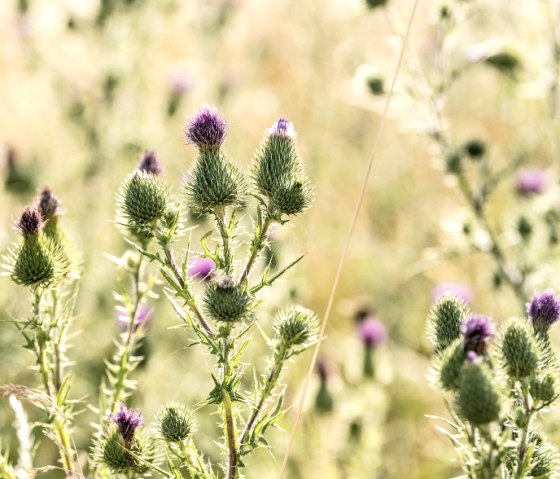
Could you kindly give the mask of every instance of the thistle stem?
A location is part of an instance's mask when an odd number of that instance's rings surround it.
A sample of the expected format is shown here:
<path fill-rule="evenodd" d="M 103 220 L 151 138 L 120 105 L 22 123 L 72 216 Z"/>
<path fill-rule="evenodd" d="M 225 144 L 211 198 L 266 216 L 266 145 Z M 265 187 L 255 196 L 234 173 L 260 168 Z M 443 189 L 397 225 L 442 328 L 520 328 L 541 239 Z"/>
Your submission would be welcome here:
<path fill-rule="evenodd" d="M 263 222 L 261 227 L 257 229 L 255 236 L 251 245 L 251 249 L 249 257 L 247 263 L 239 280 L 239 284 L 243 284 L 247 279 L 261 250 L 262 250 L 265 245 L 268 230 L 271 225 L 273 221 L 271 216 L 269 212 L 267 211 L 264 222 Z"/>
<path fill-rule="evenodd" d="M 246 442 L 252 431 L 254 425 L 266 401 L 270 396 L 276 386 L 284 365 L 287 352 L 285 348 L 280 349 L 282 350 L 277 351 L 275 360 L 266 378 L 266 380 L 261 389 L 260 397 L 252 411 L 250 418 L 240 437 L 240 449 L 243 450 Z"/>
<path fill-rule="evenodd" d="M 167 262 L 167 266 L 170 268 L 178 283 L 183 293 L 186 289 L 186 283 L 179 270 L 172 253 L 168 245 L 162 245 Z M 194 313 L 207 334 L 213 337 L 213 331 L 211 326 L 206 320 L 192 299 L 191 299 L 190 294 L 182 297 L 187 301 L 190 308 Z"/>
<path fill-rule="evenodd" d="M 238 455 L 235 418 L 235 412 L 228 386 L 231 380 L 231 368 L 229 362 L 229 357 L 230 345 L 228 340 L 229 334 L 229 330 L 227 334 L 223 339 L 223 373 L 222 396 L 221 404 L 223 411 L 224 431 L 228 453 L 227 479 L 238 479 Z"/>
<path fill-rule="evenodd" d="M 231 248 L 231 240 L 229 232 L 225 222 L 225 215 L 223 209 L 217 209 L 213 211 L 222 241 L 223 249 L 223 258 L 225 266 L 225 271 L 227 275 L 230 275 L 232 270 L 233 264 L 233 260 Z"/>
<path fill-rule="evenodd" d="M 527 450 L 527 446 L 530 424 L 534 411 L 532 406 L 527 384 L 522 384 L 523 403 L 523 407 L 527 416 L 525 425 L 521 429 L 521 438 L 518 449 L 518 465 L 516 475 L 516 479 L 522 479 L 525 475 L 525 470 L 524 463 Z"/>

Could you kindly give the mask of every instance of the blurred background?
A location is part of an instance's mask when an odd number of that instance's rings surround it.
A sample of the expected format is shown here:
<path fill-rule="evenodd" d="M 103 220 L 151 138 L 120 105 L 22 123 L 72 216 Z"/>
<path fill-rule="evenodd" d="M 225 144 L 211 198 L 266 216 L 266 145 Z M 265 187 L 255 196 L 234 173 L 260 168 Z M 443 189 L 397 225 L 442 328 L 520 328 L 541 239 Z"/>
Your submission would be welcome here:
<path fill-rule="evenodd" d="M 301 153 L 317 194 L 312 209 L 289 225 L 276 230 L 273 240 L 281 263 L 307 251 L 306 257 L 266 299 L 262 312 L 264 325 L 277 307 L 293 299 L 323 314 L 402 43 L 403 28 L 412 8 L 410 0 L 389 0 L 387 6 L 364 0 L 80 0 L 1 0 L 0 11 L 0 248 L 4 252 L 16 236 L 13 221 L 41 186 L 48 185 L 61 197 L 66 213 L 62 221 L 83 257 L 83 277 L 72 331 L 75 380 L 72 396 L 95 404 L 106 358 L 111 356 L 117 329 L 114 310 L 115 266 L 105 255 L 120 255 L 127 247 L 113 222 L 115 191 L 146 149 L 156 151 L 176 192 L 196 155 L 182 134 L 185 117 L 205 103 L 216 105 L 229 123 L 227 152 L 239 165 L 248 165 L 265 129 L 283 116 L 295 124 Z M 461 75 L 441 100 L 449 134 L 459 144 L 478 137 L 487 144 L 491 166 L 498 169 L 523 163 L 546 172 L 550 184 L 539 198 L 519 198 L 514 171 L 499 183 L 488 208 L 509 250 L 525 256 L 516 228 L 517 217 L 560 208 L 556 181 L 558 170 L 558 58 L 553 55 L 556 1 L 472 1 L 420 2 L 395 95 L 339 287 L 289 467 L 289 478 L 443 478 L 458 475 L 451 446 L 426 415 L 446 415 L 443 397 L 428 386 L 430 346 L 425 337 L 425 319 L 436 287 L 462 287 L 473 310 L 501 319 L 523 314 L 511 291 L 495 282 L 495 266 L 482 247 L 473 253 L 464 234 L 473 216 L 431 139 L 431 91 L 442 68 L 461 68 Z M 159 300 L 144 349 L 146 360 L 134 376 L 140 384 L 132 402 L 151 420 L 156 409 L 167 400 L 200 404 L 211 387 L 207 371 L 212 365 L 197 348 L 188 348 L 189 334 L 173 328 L 179 321 L 165 300 Z M 0 289 L 0 382 L 37 386 L 32 355 L 21 348 L 22 340 L 11 320 L 29 315 L 30 297 L 5 278 Z M 261 449 L 248 463 L 247 478 L 272 477 L 279 468 L 294 416 L 295 406 L 271 436 L 271 451 Z M 536 245 L 529 256 L 538 268 L 527 288 L 560 287 L 555 262 L 557 251 Z M 375 345 L 375 374 L 364 375 L 364 332 L 358 327 L 362 318 L 378 318 L 387 330 L 386 339 Z M 287 405 L 296 402 L 310 358 L 307 354 L 287 374 Z M 13 413 L 4 399 L 0 400 L 0 437 L 15 455 Z M 83 407 L 76 424 L 76 440 L 87 450 L 94 413 Z M 37 465 L 52 464 L 57 454 L 46 443 L 37 451 Z M 216 418 L 209 407 L 198 410 L 203 429 L 211 428 Z M 266 366 L 258 345 L 248 355 L 260 371 Z M 509 63 L 485 61 L 494 53 L 510 53 Z M 218 453 L 209 436 L 202 446 L 211 458 Z M 444 27 L 457 9 L 466 21 Z M 41 420 L 40 411 L 29 409 L 33 419 Z"/>

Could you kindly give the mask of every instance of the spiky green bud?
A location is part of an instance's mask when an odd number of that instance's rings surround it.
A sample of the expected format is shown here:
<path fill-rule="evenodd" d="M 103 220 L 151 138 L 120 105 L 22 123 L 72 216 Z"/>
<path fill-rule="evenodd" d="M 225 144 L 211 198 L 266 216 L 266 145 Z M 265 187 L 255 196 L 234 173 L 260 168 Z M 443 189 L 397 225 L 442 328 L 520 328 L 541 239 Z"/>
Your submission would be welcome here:
<path fill-rule="evenodd" d="M 196 422 L 191 412 L 183 405 L 175 403 L 167 405 L 160 410 L 157 416 L 157 426 L 159 434 L 165 441 L 174 442 L 184 441 L 192 435 L 196 429 Z"/>
<path fill-rule="evenodd" d="M 168 187 L 163 179 L 151 173 L 145 171 L 135 170 L 135 172 L 126 179 L 121 186 L 118 196 L 118 201 L 120 212 L 129 228 L 136 233 L 142 232 L 146 233 L 154 231 L 157 221 L 162 219 L 167 212 L 170 205 L 170 199 Z"/>
<path fill-rule="evenodd" d="M 537 373 L 539 359 L 538 348 L 533 335 L 527 326 L 519 321 L 512 321 L 506 329 L 503 335 L 501 347 L 503 359 L 509 377 L 513 379 L 522 379 L 528 377 Z"/>
<path fill-rule="evenodd" d="M 232 323 L 240 321 L 249 313 L 252 302 L 252 299 L 248 292 L 234 283 L 228 278 L 226 278 L 210 284 L 206 289 L 203 301 L 205 310 L 210 317 L 214 320 L 228 323 Z"/>
<path fill-rule="evenodd" d="M 533 478 L 544 479 L 553 479 L 558 477 L 559 467 L 558 452 L 551 444 L 546 441 L 538 434 L 533 431 L 530 436 L 529 443 L 535 445 L 531 459 L 531 465 L 532 467 L 528 475 Z"/>
<path fill-rule="evenodd" d="M 482 425 L 499 419 L 500 411 L 500 395 L 497 389 L 495 380 L 491 375 L 489 368 L 484 364 L 478 364 L 466 362 L 463 367 L 460 380 L 457 401 L 457 406 L 461 416 L 468 421 L 475 425 Z"/>
<path fill-rule="evenodd" d="M 8 253 L 7 264 L 12 280 L 18 284 L 31 287 L 45 287 L 63 278 L 68 273 L 69 267 L 68 257 L 64 253 L 60 245 L 55 242 L 41 233 L 34 236 L 29 235 L 24 237 L 22 243 L 15 247 Z"/>
<path fill-rule="evenodd" d="M 465 349 L 461 340 L 456 340 L 453 345 L 445 350 L 439 359 L 439 381 L 443 390 L 453 391 L 457 390 L 459 387 L 462 368 L 466 358 L 466 354 Z"/>
<path fill-rule="evenodd" d="M 428 336 L 434 345 L 437 353 L 441 352 L 460 336 L 461 332 L 460 329 L 462 320 L 467 316 L 468 310 L 464 302 L 454 295 L 446 294 L 437 301 L 433 306 L 428 316 Z"/>
<path fill-rule="evenodd" d="M 534 400 L 539 400 L 545 403 L 549 403 L 554 399 L 556 395 L 555 384 L 555 378 L 552 374 L 548 374 L 543 377 L 537 378 L 532 379 L 530 383 L 530 393 Z"/>
<path fill-rule="evenodd" d="M 305 346 L 316 341 L 319 327 L 319 320 L 316 314 L 312 311 L 301 306 L 291 306 L 279 312 L 276 317 L 274 323 L 274 327 L 279 341 L 288 347 L 297 346 Z"/>
<path fill-rule="evenodd" d="M 126 444 L 120 433 L 117 429 L 113 429 L 101 441 L 98 447 L 97 455 L 97 461 L 106 466 L 112 473 L 119 474 L 124 474 L 141 473 L 146 472 L 148 468 L 145 462 L 151 462 L 154 458 L 154 449 L 153 442 L 148 437 L 141 433 L 137 433 L 131 443 Z"/>
<path fill-rule="evenodd" d="M 280 119 L 268 130 L 257 151 L 253 160 L 252 173 L 253 179 L 259 193 L 269 198 L 272 208 L 283 214 L 294 215 L 299 213 L 309 206 L 312 198 L 312 192 L 310 183 L 304 173 L 295 142 L 296 134 L 291 123 L 284 119 Z"/>
<path fill-rule="evenodd" d="M 233 163 L 227 159 L 221 149 L 201 149 L 193 171 L 186 180 L 184 186 L 187 196 L 188 208 L 195 214 L 207 214 L 217 209 L 221 209 L 225 207 L 238 207 L 243 204 L 245 195 L 245 181 L 242 174 Z"/>

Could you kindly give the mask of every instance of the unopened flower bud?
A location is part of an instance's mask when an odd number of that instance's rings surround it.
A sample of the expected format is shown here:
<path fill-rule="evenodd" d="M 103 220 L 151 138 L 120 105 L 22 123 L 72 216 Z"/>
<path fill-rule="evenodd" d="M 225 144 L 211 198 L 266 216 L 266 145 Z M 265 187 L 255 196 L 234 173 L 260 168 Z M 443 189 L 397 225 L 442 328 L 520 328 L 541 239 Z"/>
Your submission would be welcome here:
<path fill-rule="evenodd" d="M 523 324 L 518 321 L 512 321 L 506 329 L 502 339 L 502 353 L 504 362 L 509 376 L 513 379 L 522 379 L 537 373 L 538 364 L 539 358 L 537 345 L 531 331 Z"/>
<path fill-rule="evenodd" d="M 40 192 L 37 199 L 37 207 L 43 219 L 46 220 L 50 219 L 56 216 L 59 212 L 60 203 L 60 199 L 54 194 L 50 188 L 44 187 Z"/>
<path fill-rule="evenodd" d="M 159 434 L 165 441 L 174 442 L 180 442 L 189 438 L 196 429 L 196 424 L 192 413 L 184 406 L 180 404 L 169 404 L 162 408 L 157 415 L 157 426 Z"/>
<path fill-rule="evenodd" d="M 251 295 L 241 287 L 235 284 L 228 278 L 218 281 L 209 285 L 206 289 L 204 299 L 204 307 L 209 316 L 214 320 L 228 323 L 232 323 L 240 321 L 248 315 L 252 302 Z"/>
<path fill-rule="evenodd" d="M 460 336 L 461 332 L 460 329 L 462 320 L 467 316 L 467 309 L 465 303 L 457 297 L 447 293 L 434 304 L 428 317 L 428 333 L 430 338 L 436 349 L 436 352 L 441 352 Z"/>
<path fill-rule="evenodd" d="M 483 157 L 486 153 L 486 144 L 483 140 L 477 139 L 471 139 L 464 145 L 463 149 L 467 156 L 474 160 L 477 160 Z"/>
<path fill-rule="evenodd" d="M 555 389 L 556 383 L 555 377 L 551 374 L 547 374 L 546 376 L 538 378 L 531 379 L 530 388 L 530 393 L 534 400 L 539 400 L 545 403 L 549 403 L 555 398 L 557 394 Z"/>
<path fill-rule="evenodd" d="M 496 385 L 496 381 L 491 375 L 489 368 L 483 364 L 478 365 L 466 362 L 463 367 L 459 386 L 457 402 L 460 414 L 468 421 L 475 425 L 483 425 L 499 419 L 500 411 L 501 407 L 500 402 L 500 395 Z"/>
<path fill-rule="evenodd" d="M 314 312 L 301 306 L 293 306 L 280 311 L 275 318 L 274 326 L 279 341 L 288 347 L 297 346 L 305 346 L 314 342 L 317 338 L 319 323 L 318 318 Z"/>
<path fill-rule="evenodd" d="M 457 340 L 453 345 L 445 350 L 439 360 L 439 381 L 442 388 L 448 391 L 454 391 L 458 389 L 460 382 L 462 368 L 466 358 L 466 353 L 463 345 L 461 341 Z"/>

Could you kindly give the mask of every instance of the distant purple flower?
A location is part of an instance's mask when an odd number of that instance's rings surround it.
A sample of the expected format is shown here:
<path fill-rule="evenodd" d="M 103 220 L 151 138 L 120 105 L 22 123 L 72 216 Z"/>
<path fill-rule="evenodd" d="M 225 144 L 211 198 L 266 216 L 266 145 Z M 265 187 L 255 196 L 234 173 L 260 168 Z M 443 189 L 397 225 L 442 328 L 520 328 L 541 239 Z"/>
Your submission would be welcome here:
<path fill-rule="evenodd" d="M 274 123 L 272 127 L 268 131 L 269 135 L 273 136 L 284 137 L 288 137 L 295 138 L 297 134 L 294 129 L 293 123 L 290 122 L 284 118 L 280 118 L 277 122 Z"/>
<path fill-rule="evenodd" d="M 169 89 L 173 94 L 178 95 L 182 95 L 189 91 L 193 88 L 193 81 L 189 76 L 184 73 L 179 71 L 175 71 L 169 75 L 168 83 Z"/>
<path fill-rule="evenodd" d="M 212 277 L 212 273 L 216 266 L 214 261 L 212 259 L 203 257 L 194 257 L 189 259 L 187 273 L 189 277 L 194 278 L 209 279 Z"/>
<path fill-rule="evenodd" d="M 143 415 L 141 411 L 136 409 L 128 409 L 122 402 L 119 411 L 111 416 L 111 420 L 117 425 L 124 440 L 128 442 L 132 440 L 136 429 L 143 424 Z"/>
<path fill-rule="evenodd" d="M 543 169 L 527 169 L 519 171 L 516 182 L 516 190 L 519 195 L 525 197 L 543 193 L 548 188 L 550 181 L 548 174 Z"/>
<path fill-rule="evenodd" d="M 384 323 L 380 320 L 370 316 L 360 321 L 357 326 L 357 331 L 360 338 L 368 348 L 374 348 L 386 340 L 387 336 L 387 331 Z"/>
<path fill-rule="evenodd" d="M 478 315 L 471 315 L 461 323 L 461 332 L 464 337 L 464 346 L 466 351 L 472 351 L 481 356 L 485 352 L 488 345 L 496 334 L 496 327 L 490 317 Z"/>
<path fill-rule="evenodd" d="M 472 289 L 468 286 L 463 284 L 453 283 L 442 283 L 435 286 L 432 290 L 432 300 L 436 301 L 443 297 L 446 294 L 451 294 L 457 297 L 461 300 L 466 304 L 470 304 L 473 298 L 473 294 Z"/>
<path fill-rule="evenodd" d="M 535 326 L 549 327 L 560 319 L 560 300 L 553 290 L 549 289 L 541 293 L 535 293 L 530 303 L 527 304 L 527 311 L 531 320 Z"/>
<path fill-rule="evenodd" d="M 33 207 L 26 207 L 22 212 L 16 224 L 17 229 L 19 230 L 22 235 L 26 236 L 35 235 L 39 233 L 44 224 L 42 216 L 38 209 Z"/>
<path fill-rule="evenodd" d="M 189 142 L 199 148 L 212 147 L 220 147 L 224 141 L 227 133 L 227 124 L 223 118 L 219 115 L 217 109 L 213 106 L 205 105 L 188 120 L 185 129 L 185 133 Z"/>
<path fill-rule="evenodd" d="M 141 157 L 137 167 L 138 170 L 142 171 L 156 175 L 160 174 L 162 170 L 161 164 L 154 151 L 146 151 Z"/>
<path fill-rule="evenodd" d="M 145 328 L 147 327 L 151 319 L 153 313 L 153 309 L 144 304 L 140 304 L 137 310 L 136 315 L 134 322 L 134 332 L 141 326 Z M 117 308 L 117 313 L 116 318 L 118 326 L 123 330 L 126 331 L 128 330 L 130 323 L 130 316 L 128 311 L 124 308 Z"/>

